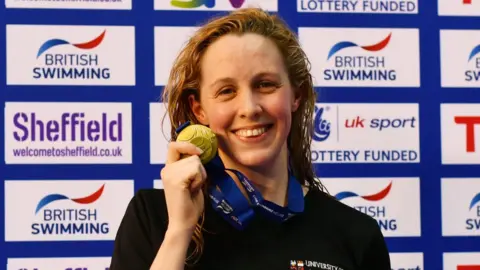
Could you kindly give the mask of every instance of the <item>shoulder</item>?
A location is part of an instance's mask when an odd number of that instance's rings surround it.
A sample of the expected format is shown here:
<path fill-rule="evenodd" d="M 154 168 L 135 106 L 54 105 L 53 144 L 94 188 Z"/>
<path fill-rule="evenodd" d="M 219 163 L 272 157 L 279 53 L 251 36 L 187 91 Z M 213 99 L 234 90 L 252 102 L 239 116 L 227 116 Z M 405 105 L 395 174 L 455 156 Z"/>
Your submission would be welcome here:
<path fill-rule="evenodd" d="M 167 225 L 167 213 L 165 201 L 164 191 L 159 189 L 141 189 L 134 194 L 128 205 L 116 234 L 110 270 L 143 269 L 148 269 L 154 258 L 162 242 Z"/>
<path fill-rule="evenodd" d="M 316 190 L 312 190 L 308 194 L 306 207 L 312 221 L 325 230 L 326 233 L 335 235 L 336 240 L 341 241 L 343 246 L 348 248 L 354 254 L 356 262 L 360 265 L 369 267 L 369 269 L 383 269 L 380 267 L 385 267 L 390 266 L 388 249 L 380 228 L 376 220 L 368 215 L 357 210 L 339 201 L 334 197 L 324 192 Z"/>
<path fill-rule="evenodd" d="M 341 202 L 334 197 L 322 191 L 316 190 L 311 190 L 308 194 L 308 206 L 313 212 L 316 209 L 321 209 L 321 216 L 326 217 L 338 226 L 345 227 L 356 227 L 363 231 L 368 230 L 374 230 L 379 229 L 375 219 Z"/>

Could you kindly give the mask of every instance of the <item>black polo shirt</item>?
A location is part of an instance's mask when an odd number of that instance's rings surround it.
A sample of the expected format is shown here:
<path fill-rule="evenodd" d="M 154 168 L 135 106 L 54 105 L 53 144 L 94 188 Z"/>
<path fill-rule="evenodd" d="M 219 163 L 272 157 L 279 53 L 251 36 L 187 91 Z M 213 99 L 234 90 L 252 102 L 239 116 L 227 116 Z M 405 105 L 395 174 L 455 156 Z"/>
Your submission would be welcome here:
<path fill-rule="evenodd" d="M 205 214 L 206 216 L 204 238 L 205 243 L 203 255 L 197 265 L 184 269 L 229 270 L 315 270 L 319 269 L 336 270 L 391 270 L 389 254 L 381 231 L 374 219 L 338 201 L 334 198 L 320 191 L 310 190 L 305 196 L 305 210 L 303 214 L 294 217 L 282 224 L 275 223 L 258 215 L 244 231 L 238 231 L 230 225 L 211 207 L 210 203 L 206 201 Z M 158 189 L 139 190 L 129 204 L 117 233 L 110 270 L 148 270 L 160 248 L 167 226 L 167 213 L 164 194 L 164 190 Z"/>

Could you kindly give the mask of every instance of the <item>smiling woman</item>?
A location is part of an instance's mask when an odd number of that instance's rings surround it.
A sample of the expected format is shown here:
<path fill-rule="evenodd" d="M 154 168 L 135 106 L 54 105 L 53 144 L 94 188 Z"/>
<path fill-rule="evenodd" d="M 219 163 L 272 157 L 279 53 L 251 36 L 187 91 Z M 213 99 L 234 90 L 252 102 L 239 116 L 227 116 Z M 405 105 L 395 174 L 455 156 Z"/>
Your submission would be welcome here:
<path fill-rule="evenodd" d="M 277 17 L 258 9 L 242 9 L 211 21 L 198 30 L 178 56 L 172 68 L 169 81 L 164 91 L 164 99 L 168 104 L 172 141 L 169 146 L 166 164 L 161 173 L 165 190 L 140 190 L 131 201 L 117 234 L 110 270 L 137 269 L 205 269 L 212 270 L 299 269 L 390 270 L 389 254 L 379 227 L 374 219 L 339 202 L 326 193 L 320 181 L 316 180 L 311 161 L 311 141 L 315 96 L 308 61 L 293 32 Z M 178 128 L 187 121 L 208 127 L 215 135 L 218 142 L 218 154 L 212 163 L 202 164 L 199 156 L 202 152 L 191 143 L 176 141 Z M 233 226 L 230 219 L 234 219 L 240 226 Z"/>

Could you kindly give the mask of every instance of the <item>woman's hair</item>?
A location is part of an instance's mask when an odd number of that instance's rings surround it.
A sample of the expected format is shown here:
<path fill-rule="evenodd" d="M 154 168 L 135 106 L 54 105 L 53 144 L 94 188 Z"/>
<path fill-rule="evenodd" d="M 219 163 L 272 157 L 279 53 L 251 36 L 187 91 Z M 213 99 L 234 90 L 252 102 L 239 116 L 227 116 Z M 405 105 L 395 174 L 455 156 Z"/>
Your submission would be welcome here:
<path fill-rule="evenodd" d="M 176 130 L 179 126 L 187 121 L 199 124 L 189 105 L 188 97 L 193 94 L 199 101 L 201 76 L 200 63 L 207 47 L 219 38 L 228 34 L 240 35 L 246 33 L 254 33 L 268 38 L 275 43 L 282 55 L 291 85 L 301 99 L 299 107 L 292 115 L 292 122 L 290 132 L 287 141 L 289 156 L 289 162 L 292 172 L 302 185 L 308 185 L 311 189 L 326 190 L 320 181 L 316 180 L 311 159 L 311 144 L 313 128 L 313 117 L 315 106 L 316 96 L 310 71 L 310 64 L 295 35 L 281 18 L 256 8 L 247 8 L 234 11 L 225 16 L 212 19 L 198 30 L 189 40 L 174 62 L 168 82 L 164 89 L 162 101 L 167 102 L 167 110 L 171 124 L 171 141 L 176 140 Z M 199 255 L 203 252 L 203 245 L 202 230 L 204 214 L 196 227 L 193 237 L 195 244 L 192 256 Z"/>

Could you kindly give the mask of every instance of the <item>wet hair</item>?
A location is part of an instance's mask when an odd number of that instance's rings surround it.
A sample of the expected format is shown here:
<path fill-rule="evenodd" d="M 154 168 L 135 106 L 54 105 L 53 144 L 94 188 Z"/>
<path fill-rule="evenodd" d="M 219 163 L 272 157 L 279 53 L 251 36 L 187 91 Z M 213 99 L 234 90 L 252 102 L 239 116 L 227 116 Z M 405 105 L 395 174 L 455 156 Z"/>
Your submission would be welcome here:
<path fill-rule="evenodd" d="M 199 101 L 201 73 L 200 69 L 202 57 L 209 45 L 221 37 L 230 34 L 240 35 L 247 33 L 257 34 L 267 38 L 274 42 L 280 51 L 292 87 L 301 100 L 298 109 L 292 113 L 292 122 L 287 141 L 290 168 L 295 177 L 299 180 L 301 184 L 310 188 L 324 191 L 325 189 L 321 182 L 316 179 L 311 158 L 311 146 L 316 95 L 310 70 L 310 63 L 300 45 L 295 33 L 289 29 L 288 25 L 277 15 L 268 13 L 258 8 L 244 8 L 232 12 L 224 16 L 214 18 L 209 21 L 193 34 L 175 60 L 166 86 L 163 93 L 163 101 L 167 103 L 167 112 L 172 126 L 170 132 L 172 142 L 176 139 L 175 129 L 187 121 L 199 124 L 190 107 L 189 96 L 193 94 Z M 195 246 L 191 254 L 187 259 L 195 258 L 197 260 L 203 251 L 203 239 L 202 235 L 204 218 L 203 213 L 192 236 Z"/>

